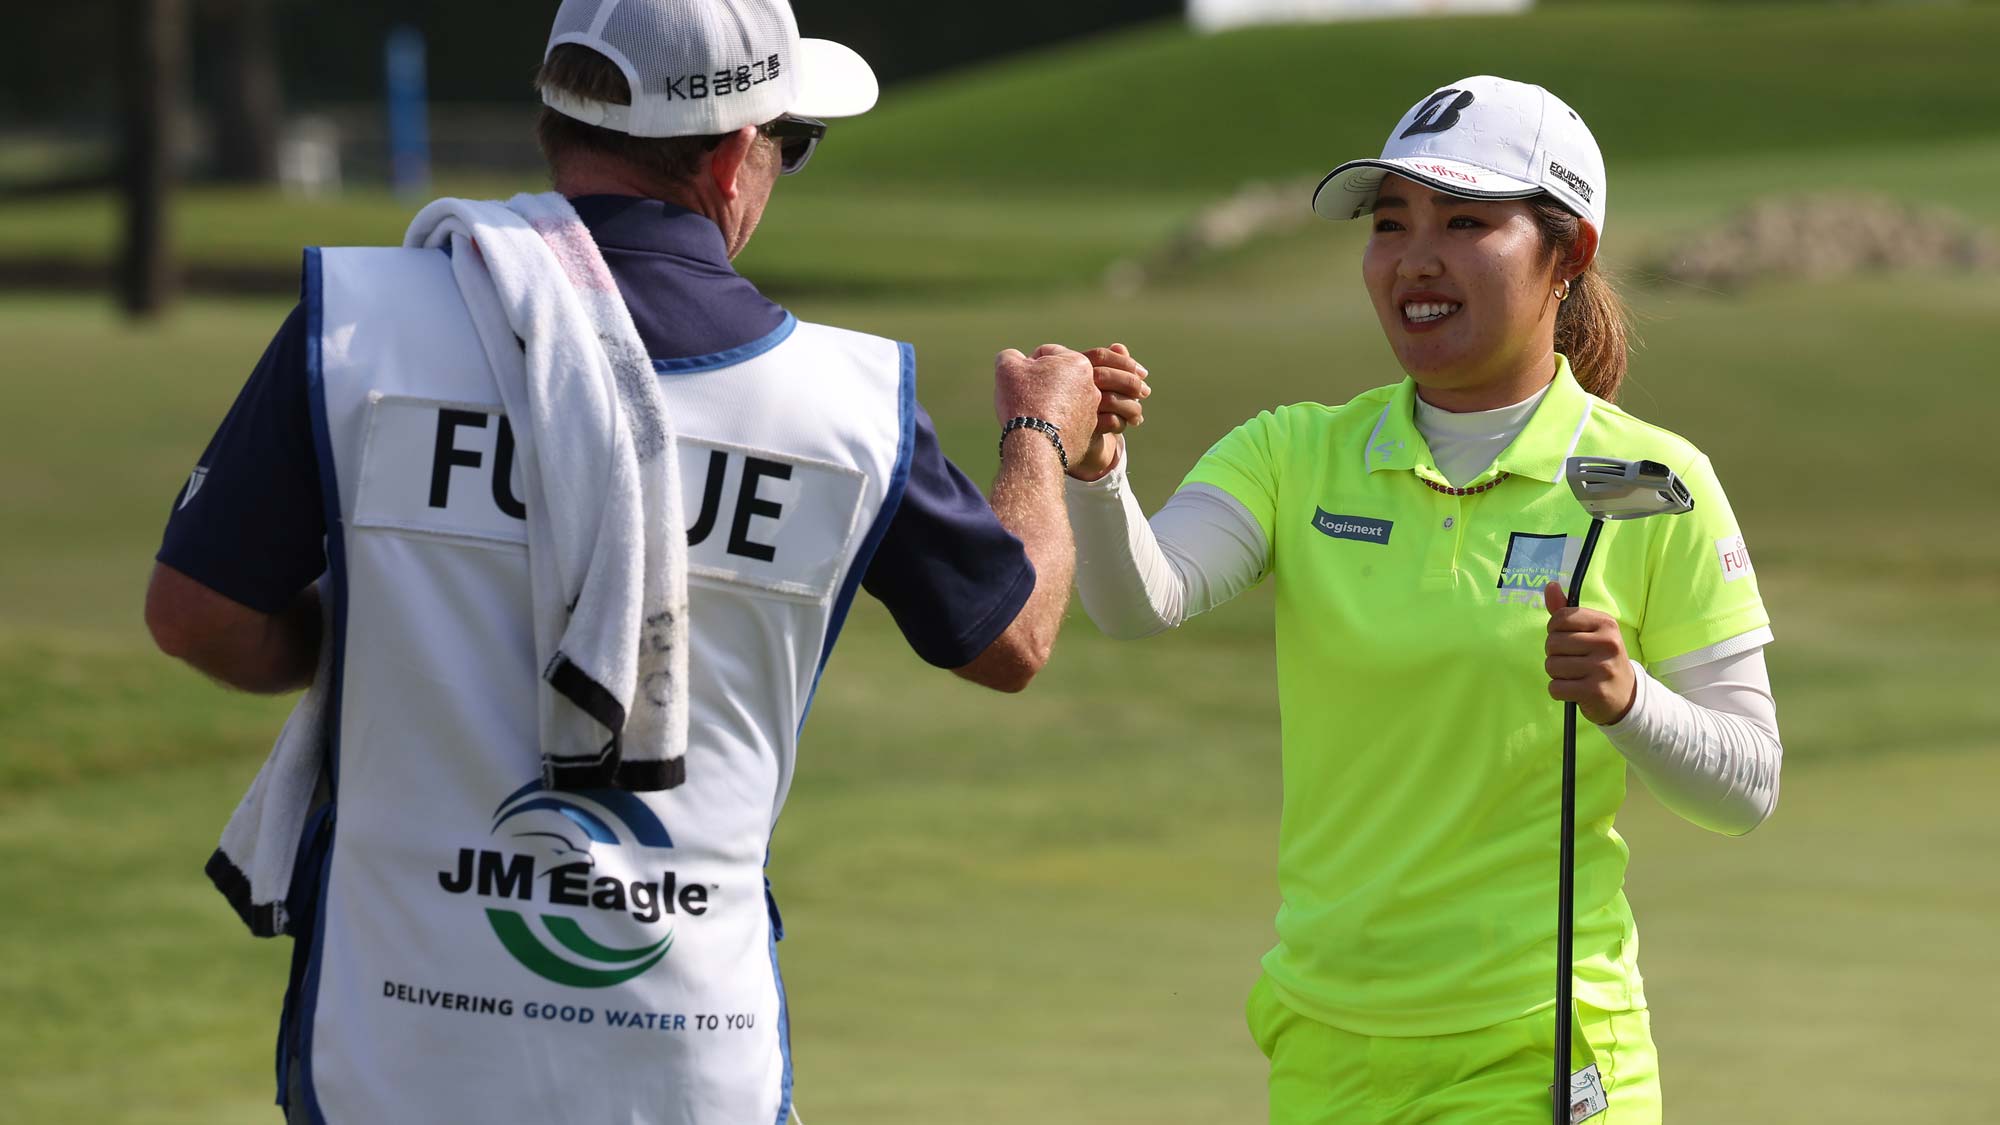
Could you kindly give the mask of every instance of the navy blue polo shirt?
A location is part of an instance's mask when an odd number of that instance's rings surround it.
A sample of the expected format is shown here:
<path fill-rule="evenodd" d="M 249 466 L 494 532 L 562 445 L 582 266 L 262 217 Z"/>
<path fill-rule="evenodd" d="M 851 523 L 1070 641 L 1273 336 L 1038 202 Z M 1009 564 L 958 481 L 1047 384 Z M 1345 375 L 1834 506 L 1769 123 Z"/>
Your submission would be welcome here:
<path fill-rule="evenodd" d="M 307 397 L 305 317 L 295 307 L 267 348 L 174 504 L 157 559 L 225 597 L 261 612 L 277 613 L 326 570 L 325 527 Z M 917 655 L 940 668 L 969 664 L 1005 630 L 1032 592 L 1036 575 L 1020 541 L 1000 524 L 978 488 L 942 454 L 931 418 L 918 406 L 909 476 L 901 502 L 863 579 L 863 588 L 885 604 Z M 571 201 L 595 238 L 653 360 L 675 360 L 723 352 L 767 336 L 787 314 L 732 269 L 719 228 L 705 217 L 662 201 L 621 196 L 586 196 Z"/>

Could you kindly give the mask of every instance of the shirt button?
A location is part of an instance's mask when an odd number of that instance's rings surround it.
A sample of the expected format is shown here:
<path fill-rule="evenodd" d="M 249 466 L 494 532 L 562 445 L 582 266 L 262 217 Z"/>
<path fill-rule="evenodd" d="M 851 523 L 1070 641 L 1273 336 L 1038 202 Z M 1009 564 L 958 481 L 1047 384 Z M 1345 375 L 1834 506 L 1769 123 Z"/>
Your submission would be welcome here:
<path fill-rule="evenodd" d="M 1442 528 L 1449 530 L 1455 526 L 1455 517 L 1446 517 L 1442 524 Z"/>

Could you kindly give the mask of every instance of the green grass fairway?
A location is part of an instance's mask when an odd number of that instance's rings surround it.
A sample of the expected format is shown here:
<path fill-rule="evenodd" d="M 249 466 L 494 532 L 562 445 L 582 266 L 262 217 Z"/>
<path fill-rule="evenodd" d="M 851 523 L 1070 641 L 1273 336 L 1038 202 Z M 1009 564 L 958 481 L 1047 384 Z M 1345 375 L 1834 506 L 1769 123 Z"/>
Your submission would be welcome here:
<path fill-rule="evenodd" d="M 782 192 L 745 270 L 788 294 L 800 315 L 915 341 L 921 393 L 950 452 L 982 479 L 993 469 L 990 360 L 1000 346 L 1126 341 L 1152 370 L 1156 391 L 1132 458 L 1141 493 L 1155 506 L 1211 441 L 1260 408 L 1305 399 L 1336 401 L 1397 376 L 1358 286 L 1359 227 L 1324 224 L 1225 256 L 1124 298 L 1096 284 L 1107 261 L 1144 251 L 1205 199 L 1251 175 L 1297 175 L 1372 146 L 1413 89 L 1475 69 L 1534 75 L 1573 59 L 1581 105 L 1614 150 L 1610 253 L 1628 266 L 1750 196 L 1829 183 L 1951 205 L 1985 220 L 2000 204 L 2000 120 L 1987 68 L 2000 40 L 1993 6 L 1842 6 L 1801 24 L 1802 6 L 1570 5 L 1524 19 L 1241 33 L 1206 42 L 1158 28 L 900 94 Z M 1674 1123 L 1992 1121 L 1993 930 L 2000 925 L 1999 698 L 2000 536 L 1989 480 L 2000 279 L 1925 274 L 1720 293 L 1635 289 L 1644 342 L 1625 402 L 1710 452 L 1746 528 L 1779 640 L 1769 652 L 1789 754 L 1777 818 L 1743 841 L 1705 835 L 1636 792 L 1621 818 Z M 1075 613 L 1052 666 L 1024 699 L 991 695 L 920 665 L 873 602 L 858 604 L 803 738 L 798 779 L 773 845 L 801 1110 L 815 1124 L 1247 1125 L 1263 1120 L 1263 1062 L 1242 1028 L 1241 1004 L 1272 934 L 1279 784 L 1269 596 L 1261 590 L 1171 636 L 1119 646 Z M 125 326 L 96 297 L 0 297 L 0 529 L 0 1121 L 111 1124 L 271 1122 L 271 1047 L 289 947 L 248 938 L 200 869 L 290 703 L 224 693 L 152 652 L 138 621 L 144 581 L 168 505 L 288 302 L 193 300 L 161 325 Z M 182 219 L 216 256 L 289 261 L 299 243 L 393 240 L 407 214 L 376 196 L 317 207 L 215 195 L 190 200 Z M 0 253 L 104 252 L 102 201 L 0 214 Z M 1691 122 L 1730 122 L 1711 152 Z"/>
<path fill-rule="evenodd" d="M 2000 621 L 1991 527 L 1963 518 L 1980 500 L 1946 483 L 1978 457 L 1973 444 L 1929 443 L 1939 473 L 1893 468 L 1838 488 L 1810 483 L 1872 448 L 1908 446 L 1954 425 L 1942 411 L 1993 405 L 1991 388 L 1944 387 L 1977 350 L 2000 288 L 1886 282 L 1646 304 L 1654 321 L 1632 404 L 1703 438 L 1734 487 L 1782 637 L 1771 653 L 1792 756 L 1778 819 L 1745 841 L 1713 839 L 1633 799 L 1634 888 L 1676 1120 L 1878 1121 L 1893 1109 L 1944 1115 L 1981 1111 L 2000 1091 L 1958 1051 L 1980 1037 L 1991 987 L 1981 935 L 2000 919 L 1988 863 L 2000 839 L 1983 805 L 2000 775 L 1990 641 Z M 1239 1004 L 1269 937 L 1278 776 L 1266 598 L 1257 595 L 1170 638 L 1119 647 L 1076 620 L 1049 672 L 1025 700 L 989 696 L 917 665 L 879 611 L 858 611 L 808 729 L 799 782 L 775 843 L 802 1103 L 815 1121 L 1250 1121 L 1260 1112 L 1260 1060 L 1240 1029 Z M 11 535 L 0 559 L 8 599 L 0 642 L 0 896 L 15 905 L 0 946 L 0 1086 L 28 1121 L 266 1121 L 268 1037 L 283 979 L 283 948 L 245 937 L 198 869 L 285 706 L 216 691 L 148 652 L 136 625 L 140 586 L 163 507 L 281 306 L 198 303 L 160 331 L 123 330 L 92 305 L 53 300 L 6 304 L 0 331 L 37 342 L 34 362 L 8 365 L 4 392 L 28 419 L 0 457 L 0 475 L 31 482 L 0 501 Z M 1246 288 L 1240 275 L 1130 303 L 1106 298 L 827 306 L 803 311 L 914 337 L 949 447 L 983 472 L 988 458 L 984 361 L 997 344 L 1119 335 L 1148 357 L 1160 389 L 1134 455 L 1142 484 L 1156 498 L 1214 434 L 1260 405 L 1292 397 L 1336 398 L 1384 375 L 1343 270 L 1313 287 L 1277 255 L 1277 284 Z M 91 441 L 73 422 L 87 404 L 98 411 Z"/>

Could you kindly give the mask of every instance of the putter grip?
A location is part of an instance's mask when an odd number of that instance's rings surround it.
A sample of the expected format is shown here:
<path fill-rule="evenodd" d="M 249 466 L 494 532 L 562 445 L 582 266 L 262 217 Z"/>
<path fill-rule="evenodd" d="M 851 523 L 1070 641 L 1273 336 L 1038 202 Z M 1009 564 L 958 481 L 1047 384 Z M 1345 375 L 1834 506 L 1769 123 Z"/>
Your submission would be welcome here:
<path fill-rule="evenodd" d="M 1604 524 L 1603 518 L 1593 518 L 1588 530 L 1565 597 L 1571 606 L 1579 605 L 1586 573 L 1599 540 Z"/>

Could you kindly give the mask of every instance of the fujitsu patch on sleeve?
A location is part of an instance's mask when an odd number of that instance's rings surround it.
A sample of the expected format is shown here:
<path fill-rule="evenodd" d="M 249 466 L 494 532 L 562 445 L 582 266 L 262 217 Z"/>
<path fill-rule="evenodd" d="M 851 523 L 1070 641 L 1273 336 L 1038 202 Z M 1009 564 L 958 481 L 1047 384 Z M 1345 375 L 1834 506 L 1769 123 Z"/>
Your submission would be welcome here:
<path fill-rule="evenodd" d="M 1739 534 L 1716 539 L 1715 544 L 1724 582 L 1734 582 L 1751 574 L 1753 569 L 1744 537 Z"/>

